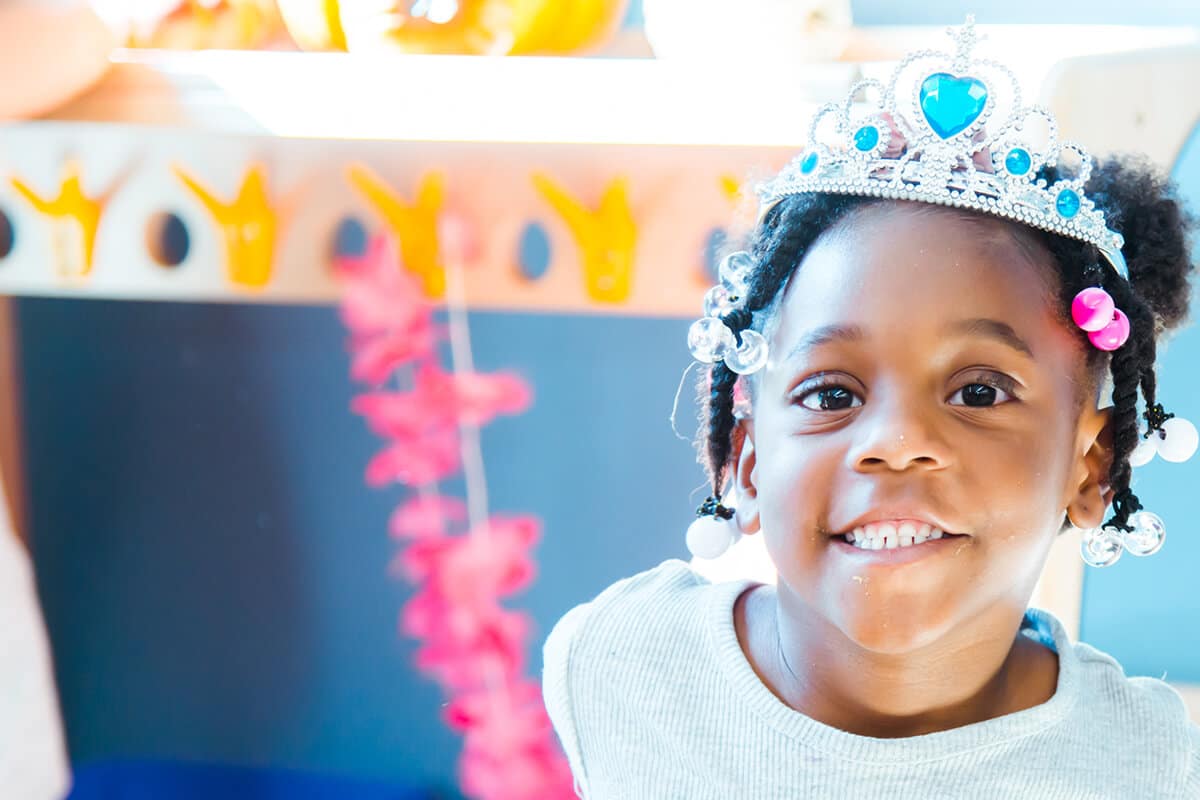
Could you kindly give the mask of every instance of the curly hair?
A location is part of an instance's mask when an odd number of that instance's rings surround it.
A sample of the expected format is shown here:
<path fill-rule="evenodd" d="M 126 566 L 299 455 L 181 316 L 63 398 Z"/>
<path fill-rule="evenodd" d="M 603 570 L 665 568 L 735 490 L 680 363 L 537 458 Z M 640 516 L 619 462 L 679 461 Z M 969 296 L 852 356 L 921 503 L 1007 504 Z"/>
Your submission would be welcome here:
<path fill-rule="evenodd" d="M 1015 234 L 1038 241 L 1052 257 L 1057 276 L 1057 310 L 1063 322 L 1079 335 L 1087 354 L 1087 370 L 1098 379 L 1107 365 L 1112 381 L 1113 456 L 1108 481 L 1114 492 L 1112 518 L 1105 524 L 1129 530 L 1128 517 L 1142 507 L 1130 487 L 1132 469 L 1128 458 L 1138 442 L 1138 390 L 1148 412 L 1157 404 L 1155 371 L 1157 344 L 1163 334 L 1179 326 L 1187 316 L 1193 267 L 1189 237 L 1193 221 L 1185 210 L 1174 184 L 1142 157 L 1129 155 L 1104 160 L 1095 166 L 1084 190 L 1105 216 L 1109 227 L 1125 236 L 1124 254 L 1129 270 L 1128 282 L 1102 263 L 1102 256 L 1093 245 L 1005 220 Z M 766 214 L 751 236 L 750 251 L 756 261 L 744 304 L 722 318 L 740 344 L 743 329 L 763 330 L 776 315 L 783 288 L 815 242 L 855 210 L 877 203 L 900 202 L 853 195 L 806 193 L 786 197 Z M 718 503 L 732 463 L 736 374 L 719 361 L 701 379 L 698 388 L 702 406 L 697 446 L 699 459 L 707 471 Z M 1099 283 L 1129 317 L 1132 332 L 1125 344 L 1110 354 L 1090 346 L 1084 333 L 1070 322 L 1070 303 L 1079 290 Z M 1040 174 L 1051 184 L 1060 176 L 1052 166 Z"/>

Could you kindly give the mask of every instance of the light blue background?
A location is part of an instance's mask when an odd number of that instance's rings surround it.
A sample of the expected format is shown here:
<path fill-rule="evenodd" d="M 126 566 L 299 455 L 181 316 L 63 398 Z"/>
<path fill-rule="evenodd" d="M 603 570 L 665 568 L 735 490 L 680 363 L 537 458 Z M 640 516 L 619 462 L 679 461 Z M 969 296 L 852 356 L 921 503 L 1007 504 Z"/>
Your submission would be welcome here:
<path fill-rule="evenodd" d="M 451 787 L 459 742 L 437 718 L 443 697 L 411 668 L 412 643 L 396 634 L 396 616 L 408 590 L 385 573 L 393 548 L 384 526 L 399 493 L 367 490 L 360 472 L 378 442 L 351 413 L 343 330 L 331 308 L 189 305 L 29 299 L 18 302 L 34 546 L 42 595 L 54 644 L 72 754 L 79 761 L 120 756 L 158 756 L 307 768 Z M 483 441 L 494 508 L 537 513 L 546 521 L 539 580 L 519 601 L 544 633 L 563 611 L 618 578 L 683 552 L 682 535 L 701 475 L 690 447 L 672 435 L 666 421 L 681 368 L 686 320 L 477 313 L 471 319 L 479 367 L 518 369 L 532 381 L 538 397 L 531 413 L 489 427 Z M 1172 534 L 1162 554 L 1087 576 L 1083 637 L 1118 656 L 1130 672 L 1200 682 L 1200 603 L 1193 576 L 1200 559 L 1198 467 L 1155 464 L 1138 472 L 1138 492 L 1167 521 Z M 863 0 L 853 5 L 859 23 L 954 23 L 973 7 L 981 22 L 1200 22 L 1190 3 L 1011 2 L 973 5 L 937 0 L 918 4 Z M 1200 334 L 1194 331 L 1172 345 L 1163 362 L 1162 395 L 1169 408 L 1200 421 Z M 1187 190 L 1200 202 L 1200 140 L 1192 139 L 1177 170 Z"/>

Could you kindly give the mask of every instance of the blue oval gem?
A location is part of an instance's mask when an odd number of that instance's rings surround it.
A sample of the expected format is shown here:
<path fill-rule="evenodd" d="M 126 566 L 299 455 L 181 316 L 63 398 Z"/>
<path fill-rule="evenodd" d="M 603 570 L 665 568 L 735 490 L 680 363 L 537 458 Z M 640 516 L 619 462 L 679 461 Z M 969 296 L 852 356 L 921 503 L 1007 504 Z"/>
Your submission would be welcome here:
<path fill-rule="evenodd" d="M 859 150 L 865 152 L 871 151 L 878 145 L 880 138 L 879 130 L 874 126 L 863 126 L 855 132 L 854 137 L 855 147 Z"/>
<path fill-rule="evenodd" d="M 1058 193 L 1056 200 L 1056 208 L 1059 214 L 1066 218 L 1070 218 L 1076 215 L 1080 208 L 1080 199 L 1078 193 L 1071 189 L 1064 189 Z"/>
<path fill-rule="evenodd" d="M 818 160 L 818 154 L 814 151 L 808 153 L 801 162 L 800 167 L 802 173 L 807 174 L 812 172 L 816 168 Z"/>
<path fill-rule="evenodd" d="M 1005 161 L 1005 168 L 1010 174 L 1017 175 L 1022 175 L 1027 173 L 1031 167 L 1032 163 L 1030 154 L 1023 148 L 1016 147 L 1010 150 Z"/>

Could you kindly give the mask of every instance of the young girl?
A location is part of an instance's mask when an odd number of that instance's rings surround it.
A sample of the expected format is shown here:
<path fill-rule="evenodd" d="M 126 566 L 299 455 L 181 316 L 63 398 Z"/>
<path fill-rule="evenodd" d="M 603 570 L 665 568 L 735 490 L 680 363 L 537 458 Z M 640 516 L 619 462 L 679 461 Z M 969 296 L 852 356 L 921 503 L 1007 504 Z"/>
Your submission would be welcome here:
<path fill-rule="evenodd" d="M 916 53 L 900 63 L 889 84 L 869 83 L 881 95 L 876 108 L 834 104 L 819 111 L 807 149 L 762 191 L 765 208 L 748 253 L 731 255 L 688 338 L 694 357 L 709 364 L 700 439 L 714 489 L 687 534 L 693 554 L 713 558 L 739 534 L 761 534 L 778 573 L 778 584 L 709 583 L 676 560 L 616 584 L 561 619 L 545 644 L 544 698 L 584 799 L 603 800 L 858 798 L 1200 798 L 1200 735 L 1178 694 L 1157 679 L 1127 678 L 1114 658 L 1068 638 L 1057 618 L 1027 605 L 1055 537 L 1079 527 L 1084 561 L 1102 567 L 1125 553 L 1148 556 L 1161 546 L 1165 527 L 1130 490 L 1131 467 L 1156 455 L 1182 461 L 1195 449 L 1195 426 L 1164 411 L 1155 396 L 1155 341 L 1186 317 L 1191 269 L 1185 215 L 1171 188 L 1139 159 L 1112 160 L 1096 166 L 1073 144 L 1075 170 L 1059 164 L 1054 122 L 1045 111 L 1023 107 L 1010 72 L 993 62 L 971 58 L 974 36 L 968 24 L 951 54 Z M 1032 140 L 1040 120 L 1046 141 Z"/>

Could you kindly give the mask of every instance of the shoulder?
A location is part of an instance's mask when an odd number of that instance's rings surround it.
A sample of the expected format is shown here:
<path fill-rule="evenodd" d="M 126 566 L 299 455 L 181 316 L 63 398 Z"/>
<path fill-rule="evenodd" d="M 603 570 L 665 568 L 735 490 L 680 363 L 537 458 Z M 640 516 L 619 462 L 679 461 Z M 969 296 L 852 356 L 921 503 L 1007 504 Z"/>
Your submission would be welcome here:
<path fill-rule="evenodd" d="M 574 607 L 559 620 L 547 638 L 544 649 L 547 664 L 616 639 L 623 643 L 622 649 L 627 653 L 630 646 L 640 642 L 659 641 L 673 629 L 692 627 L 687 623 L 698 621 L 704 588 L 712 585 L 682 561 L 672 558 L 651 569 L 616 582 L 605 589 L 592 601 Z"/>
<path fill-rule="evenodd" d="M 1167 785 L 1183 785 L 1193 790 L 1184 797 L 1200 797 L 1200 728 L 1191 720 L 1188 707 L 1181 695 L 1165 681 L 1149 677 L 1128 677 L 1119 662 L 1112 656 L 1085 643 L 1073 645 L 1079 666 L 1081 712 L 1089 719 L 1094 730 L 1109 730 L 1117 741 L 1138 742 L 1135 750 L 1155 754 L 1153 768 Z"/>
<path fill-rule="evenodd" d="M 1185 784 L 1187 790 L 1183 797 L 1200 797 L 1200 725 L 1192 724 L 1190 731 L 1191 748 L 1190 769 Z"/>
<path fill-rule="evenodd" d="M 573 607 L 557 622 L 543 645 L 543 694 L 546 710 L 561 742 L 579 789 L 587 791 L 588 781 L 585 753 L 593 749 L 587 737 L 621 725 L 620 709 L 639 688 L 657 685 L 662 674 L 672 674 L 670 660 L 679 661 L 693 655 L 702 632 L 703 588 L 712 586 L 681 560 L 668 560 L 656 567 L 614 583 L 589 602 Z"/>

